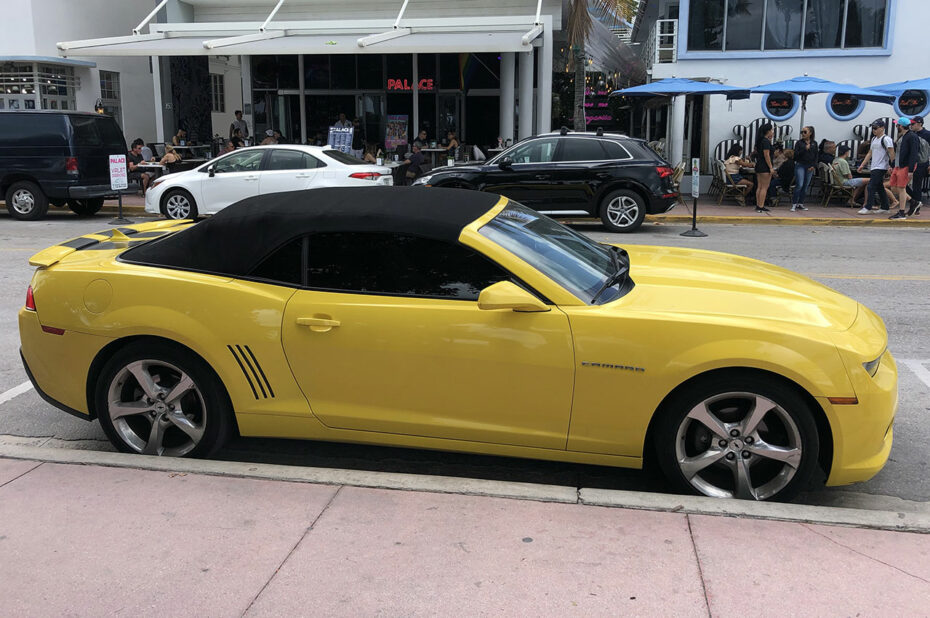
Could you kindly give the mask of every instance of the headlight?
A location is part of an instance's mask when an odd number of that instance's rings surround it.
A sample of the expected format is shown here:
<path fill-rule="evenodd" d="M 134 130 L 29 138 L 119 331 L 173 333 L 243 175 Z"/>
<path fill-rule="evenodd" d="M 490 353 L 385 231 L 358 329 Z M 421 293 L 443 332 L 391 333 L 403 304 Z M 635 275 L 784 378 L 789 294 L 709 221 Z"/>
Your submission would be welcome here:
<path fill-rule="evenodd" d="M 417 185 L 424 185 L 429 184 L 429 182 L 432 176 L 430 175 L 426 175 L 428 176 L 422 176 L 418 178 L 413 181 L 412 185 L 416 186 Z"/>
<path fill-rule="evenodd" d="M 867 362 L 863 363 L 863 367 L 867 372 L 870 376 L 874 377 L 880 365 L 881 357 L 883 356 L 884 352 L 879 357 L 872 361 Z"/>
<path fill-rule="evenodd" d="M 154 188 L 163 183 L 166 179 L 162 177 L 155 180 L 149 185 L 149 189 Z"/>

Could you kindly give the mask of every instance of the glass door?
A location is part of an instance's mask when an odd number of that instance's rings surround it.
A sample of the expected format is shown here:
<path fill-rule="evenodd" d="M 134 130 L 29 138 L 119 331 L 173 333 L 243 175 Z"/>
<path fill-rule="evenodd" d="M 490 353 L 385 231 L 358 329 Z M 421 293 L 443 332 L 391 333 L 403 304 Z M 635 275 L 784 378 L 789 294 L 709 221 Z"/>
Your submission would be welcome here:
<path fill-rule="evenodd" d="M 385 107 L 385 96 L 382 94 L 362 94 L 358 96 L 358 116 L 360 120 L 360 125 L 364 142 L 369 143 L 383 143 L 386 127 L 385 116 L 386 112 Z"/>
<path fill-rule="evenodd" d="M 444 144 L 448 143 L 447 134 L 451 131 L 455 132 L 460 143 L 464 138 L 462 128 L 462 98 L 460 93 L 453 94 L 439 94 L 437 107 L 438 117 L 438 133 L 437 138 Z"/>

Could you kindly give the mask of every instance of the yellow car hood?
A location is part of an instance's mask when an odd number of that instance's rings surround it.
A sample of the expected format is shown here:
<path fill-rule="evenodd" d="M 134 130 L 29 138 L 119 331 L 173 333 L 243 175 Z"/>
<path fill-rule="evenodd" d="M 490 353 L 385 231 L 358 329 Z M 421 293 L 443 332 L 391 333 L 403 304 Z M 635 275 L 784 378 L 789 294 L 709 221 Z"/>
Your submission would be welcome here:
<path fill-rule="evenodd" d="M 854 323 L 858 312 L 858 303 L 828 287 L 789 270 L 757 260 L 720 252 L 653 246 L 624 246 L 630 256 L 632 278 L 636 285 L 633 291 L 615 304 L 626 310 L 768 320 L 845 331 Z"/>

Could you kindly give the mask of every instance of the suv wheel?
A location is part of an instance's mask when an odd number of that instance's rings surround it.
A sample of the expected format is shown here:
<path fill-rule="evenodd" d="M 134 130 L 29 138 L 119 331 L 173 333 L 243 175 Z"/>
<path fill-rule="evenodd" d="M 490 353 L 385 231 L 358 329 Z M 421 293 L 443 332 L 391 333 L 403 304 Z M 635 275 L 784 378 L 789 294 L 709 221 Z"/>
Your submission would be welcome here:
<path fill-rule="evenodd" d="M 5 196 L 7 208 L 12 217 L 19 220 L 38 220 L 43 218 L 47 212 L 49 204 L 48 198 L 36 183 L 29 181 L 20 181 L 12 184 L 8 189 Z"/>
<path fill-rule="evenodd" d="M 621 189 L 609 193 L 602 202 L 600 210 L 600 216 L 603 224 L 610 232 L 626 233 L 634 231 L 642 225 L 646 213 L 645 202 L 641 195 L 630 189 Z"/>
<path fill-rule="evenodd" d="M 91 199 L 75 200 L 68 200 L 67 205 L 73 212 L 79 216 L 91 216 L 97 213 L 102 207 L 104 203 L 104 198 L 89 198 Z"/>
<path fill-rule="evenodd" d="M 163 197 L 161 209 L 163 215 L 168 219 L 178 220 L 183 219 L 193 219 L 198 216 L 198 212 L 196 204 L 192 196 L 186 191 L 182 189 L 175 189 L 170 191 Z"/>

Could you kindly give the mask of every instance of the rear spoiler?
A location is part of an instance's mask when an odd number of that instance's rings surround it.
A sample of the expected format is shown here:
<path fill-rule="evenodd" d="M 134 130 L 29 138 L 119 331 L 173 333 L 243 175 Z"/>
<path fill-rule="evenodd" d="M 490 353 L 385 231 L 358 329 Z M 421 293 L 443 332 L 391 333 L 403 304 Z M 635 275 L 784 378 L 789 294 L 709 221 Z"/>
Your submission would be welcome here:
<path fill-rule="evenodd" d="M 84 235 L 47 248 L 35 254 L 29 258 L 30 265 L 38 267 L 47 268 L 55 264 L 76 251 L 88 249 L 98 249 L 127 248 L 132 245 L 149 241 L 157 237 L 188 227 L 192 222 L 188 220 L 165 220 L 155 222 L 126 226 Z"/>

